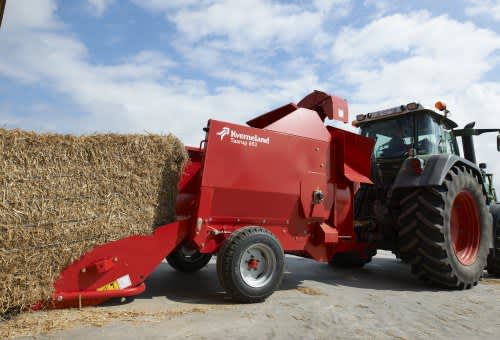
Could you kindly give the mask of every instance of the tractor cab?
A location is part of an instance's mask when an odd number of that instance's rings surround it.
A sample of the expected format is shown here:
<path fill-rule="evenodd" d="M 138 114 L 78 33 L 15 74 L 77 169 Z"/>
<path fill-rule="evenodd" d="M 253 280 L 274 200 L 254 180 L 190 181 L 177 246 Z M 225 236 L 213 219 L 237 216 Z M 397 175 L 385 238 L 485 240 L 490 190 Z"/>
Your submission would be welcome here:
<path fill-rule="evenodd" d="M 360 128 L 360 134 L 376 141 L 372 158 L 372 175 L 374 183 L 380 186 L 390 186 L 394 181 L 403 163 L 407 158 L 416 157 L 424 161 L 433 155 L 442 154 L 452 154 L 459 155 L 458 145 L 452 131 L 458 125 L 445 116 L 439 114 L 432 110 L 428 109 L 417 103 L 411 103 L 380 111 L 358 115 L 352 125 Z"/>

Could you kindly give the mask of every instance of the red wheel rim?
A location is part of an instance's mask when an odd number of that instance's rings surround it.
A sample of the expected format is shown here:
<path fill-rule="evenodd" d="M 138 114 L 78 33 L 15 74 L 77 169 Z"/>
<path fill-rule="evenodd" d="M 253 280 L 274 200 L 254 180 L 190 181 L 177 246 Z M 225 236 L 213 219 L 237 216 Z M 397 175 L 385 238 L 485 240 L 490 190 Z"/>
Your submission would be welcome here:
<path fill-rule="evenodd" d="M 463 191 L 458 194 L 453 203 L 450 226 L 451 226 L 451 236 L 453 249 L 458 260 L 465 265 L 470 265 L 474 263 L 477 257 L 480 243 L 480 222 L 478 209 L 475 201 L 473 197 L 469 192 Z"/>

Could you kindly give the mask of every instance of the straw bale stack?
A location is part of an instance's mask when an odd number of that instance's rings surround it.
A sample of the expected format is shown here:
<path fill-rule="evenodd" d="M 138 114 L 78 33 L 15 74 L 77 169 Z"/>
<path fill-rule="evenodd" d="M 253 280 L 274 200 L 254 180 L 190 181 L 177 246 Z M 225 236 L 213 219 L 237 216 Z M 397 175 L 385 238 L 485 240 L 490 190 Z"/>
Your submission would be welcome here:
<path fill-rule="evenodd" d="M 86 136 L 39 134 L 17 130 L 0 129 L 0 317 L 16 312 L 33 303 L 49 299 L 52 294 L 52 286 L 62 269 L 94 247 L 126 236 L 149 234 L 155 226 L 171 222 L 175 217 L 175 199 L 179 176 L 188 157 L 181 142 L 175 136 L 102 134 Z"/>

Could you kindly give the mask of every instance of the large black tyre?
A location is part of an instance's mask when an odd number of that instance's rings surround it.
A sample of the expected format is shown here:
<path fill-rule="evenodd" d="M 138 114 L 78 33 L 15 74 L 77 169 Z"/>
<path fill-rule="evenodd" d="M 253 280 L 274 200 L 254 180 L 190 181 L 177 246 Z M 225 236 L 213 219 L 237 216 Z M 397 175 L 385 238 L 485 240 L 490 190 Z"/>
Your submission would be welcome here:
<path fill-rule="evenodd" d="M 367 249 L 364 256 L 360 256 L 357 252 L 353 252 L 339 253 L 335 254 L 330 261 L 329 264 L 334 267 L 345 268 L 360 268 L 371 261 L 372 257 L 376 255 L 376 250 Z"/>
<path fill-rule="evenodd" d="M 488 257 L 487 266 L 488 273 L 495 276 L 500 277 L 500 204 L 496 204 L 490 207 L 490 211 L 493 217 L 493 245 L 494 249 L 490 253 Z"/>
<path fill-rule="evenodd" d="M 279 242 L 274 235 L 265 229 L 260 227 L 247 227 L 238 230 L 231 234 L 229 238 L 223 244 L 217 256 L 217 271 L 220 282 L 226 291 L 235 301 L 248 303 L 259 302 L 264 300 L 274 292 L 280 285 L 282 280 L 284 269 L 284 252 Z"/>
<path fill-rule="evenodd" d="M 447 288 L 462 289 L 468 289 L 477 284 L 481 277 L 485 266 L 491 242 L 492 230 L 492 219 L 486 204 L 486 198 L 478 179 L 471 170 L 463 166 L 456 165 L 448 173 L 442 186 L 417 188 L 407 194 L 401 201 L 401 213 L 398 220 L 399 227 L 398 234 L 398 252 L 403 260 L 410 263 L 414 274 L 418 277 L 438 284 Z"/>
<path fill-rule="evenodd" d="M 206 266 L 210 260 L 212 256 L 211 254 L 207 254 L 201 253 L 194 249 L 181 245 L 175 250 L 170 254 L 168 255 L 166 259 L 170 266 L 177 270 L 177 271 L 189 273 L 198 271 Z"/>

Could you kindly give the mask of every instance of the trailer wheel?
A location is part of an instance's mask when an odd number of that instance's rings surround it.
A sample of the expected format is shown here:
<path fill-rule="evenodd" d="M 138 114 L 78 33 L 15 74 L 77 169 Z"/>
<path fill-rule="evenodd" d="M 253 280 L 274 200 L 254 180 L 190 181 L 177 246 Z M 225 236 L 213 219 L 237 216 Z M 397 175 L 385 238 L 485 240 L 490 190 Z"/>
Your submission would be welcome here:
<path fill-rule="evenodd" d="M 282 280 L 284 268 L 284 252 L 279 242 L 273 234 L 263 228 L 257 227 L 247 227 L 235 231 L 224 243 L 217 256 L 217 271 L 221 284 L 229 295 L 236 301 L 250 303 L 262 301 L 272 294 L 279 286 Z"/>
<path fill-rule="evenodd" d="M 371 261 L 373 256 L 377 254 L 377 250 L 367 249 L 365 253 L 366 253 L 364 257 L 361 257 L 358 253 L 354 253 L 348 252 L 335 254 L 330 261 L 329 264 L 334 267 L 345 268 L 360 268 Z"/>
<path fill-rule="evenodd" d="M 212 256 L 211 254 L 205 254 L 201 253 L 197 250 L 187 246 L 182 245 L 165 258 L 171 267 L 178 271 L 183 272 L 195 272 L 201 269 L 207 265 L 210 260 Z"/>
<path fill-rule="evenodd" d="M 447 173 L 443 186 L 437 187 L 417 188 L 401 200 L 402 208 L 399 220 L 400 228 L 398 233 L 399 251 L 403 259 L 411 264 L 413 273 L 422 279 L 428 280 L 445 287 L 457 289 L 468 289 L 477 284 L 483 273 L 491 241 L 492 232 L 491 228 L 492 220 L 486 204 L 486 198 L 479 180 L 468 168 L 461 166 L 455 166 Z"/>
<path fill-rule="evenodd" d="M 493 244 L 494 250 L 493 248 L 488 257 L 487 266 L 488 273 L 495 276 L 500 277 L 500 204 L 495 204 L 497 205 L 492 206 L 490 210 L 493 216 Z"/>

